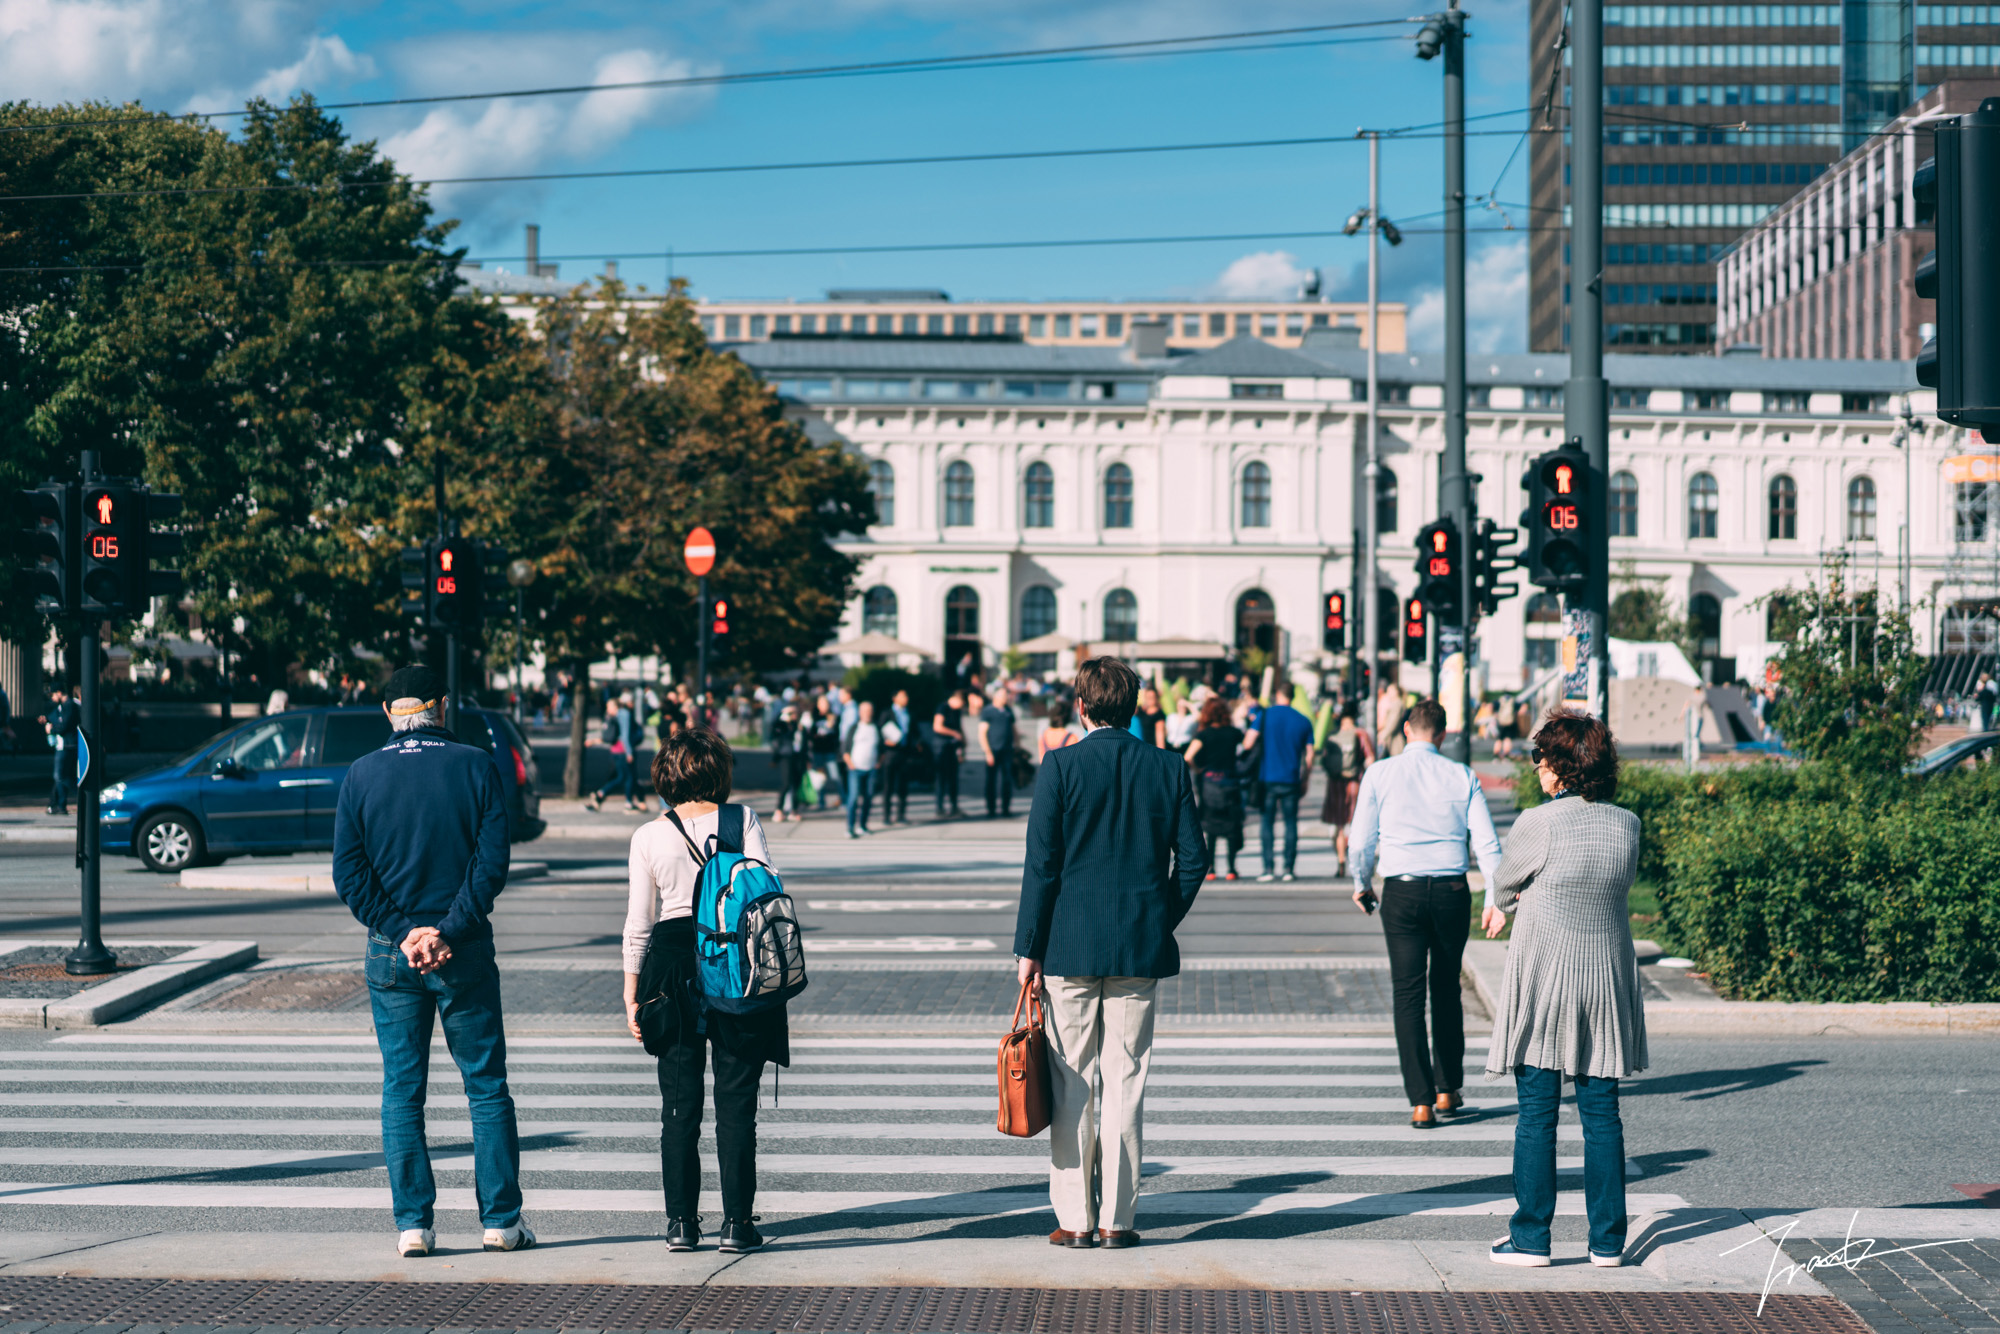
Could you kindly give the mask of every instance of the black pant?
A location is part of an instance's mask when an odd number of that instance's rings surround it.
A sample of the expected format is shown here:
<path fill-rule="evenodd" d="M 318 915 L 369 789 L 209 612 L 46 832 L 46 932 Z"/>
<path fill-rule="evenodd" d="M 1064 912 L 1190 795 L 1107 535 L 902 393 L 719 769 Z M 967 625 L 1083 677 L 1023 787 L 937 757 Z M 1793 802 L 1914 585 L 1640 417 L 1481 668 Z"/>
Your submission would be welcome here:
<path fill-rule="evenodd" d="M 934 782 L 937 814 L 957 813 L 959 806 L 960 752 L 956 743 L 947 743 L 934 750 L 935 773 Z"/>
<path fill-rule="evenodd" d="M 1219 874 L 1224 869 L 1219 860 L 1219 854 L 1226 848 L 1227 872 L 1233 875 L 1236 871 L 1236 859 L 1244 843 L 1242 827 L 1238 827 L 1229 831 L 1209 831 L 1206 835 L 1209 874 Z"/>
<path fill-rule="evenodd" d="M 1460 986 L 1462 957 L 1469 931 L 1470 891 L 1463 878 L 1406 881 L 1389 879 L 1383 888 L 1381 911 L 1392 980 L 1395 1032 L 1403 1081 L 1412 1106 L 1434 1102 L 1440 1092 L 1456 1092 L 1462 1087 L 1465 1039 Z M 1429 1000 L 1432 1040 L 1427 1046 L 1424 1021 L 1426 996 Z"/>
<path fill-rule="evenodd" d="M 984 793 L 987 817 L 991 818 L 997 814 L 1010 817 L 1014 782 L 1010 756 L 1004 753 L 996 757 L 996 762 L 987 764 L 985 768 Z"/>
<path fill-rule="evenodd" d="M 911 758 L 901 747 L 886 749 L 883 753 L 878 788 L 882 796 L 884 823 L 907 819 L 908 790 L 911 779 Z"/>
<path fill-rule="evenodd" d="M 52 787 L 48 810 L 58 813 L 67 813 L 68 799 L 76 789 L 75 758 L 76 752 L 73 738 L 66 738 L 67 744 L 63 750 L 54 751 Z"/>
<path fill-rule="evenodd" d="M 666 1214 L 669 1219 L 697 1217 L 702 1174 L 698 1151 L 703 1102 L 705 1054 L 714 1045 L 715 1083 L 715 1125 L 724 1219 L 745 1221 L 752 1217 L 756 1184 L 756 1114 L 763 1061 L 745 1058 L 701 1036 L 686 1032 L 658 1057 L 658 1077 L 662 1098 L 661 1154 Z"/>

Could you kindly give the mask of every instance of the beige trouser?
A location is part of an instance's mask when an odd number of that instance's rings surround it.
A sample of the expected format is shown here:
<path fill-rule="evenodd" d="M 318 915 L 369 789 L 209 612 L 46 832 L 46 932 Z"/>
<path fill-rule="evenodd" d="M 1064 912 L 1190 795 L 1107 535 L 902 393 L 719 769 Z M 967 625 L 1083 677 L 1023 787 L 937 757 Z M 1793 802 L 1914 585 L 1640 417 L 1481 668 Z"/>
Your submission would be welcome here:
<path fill-rule="evenodd" d="M 1157 979 L 1121 977 L 1049 977 L 1045 979 L 1049 1007 L 1053 1117 L 1051 1129 L 1051 1199 L 1061 1230 L 1076 1232 L 1132 1229 L 1143 1151 L 1143 1095 L 1150 1062 Z"/>

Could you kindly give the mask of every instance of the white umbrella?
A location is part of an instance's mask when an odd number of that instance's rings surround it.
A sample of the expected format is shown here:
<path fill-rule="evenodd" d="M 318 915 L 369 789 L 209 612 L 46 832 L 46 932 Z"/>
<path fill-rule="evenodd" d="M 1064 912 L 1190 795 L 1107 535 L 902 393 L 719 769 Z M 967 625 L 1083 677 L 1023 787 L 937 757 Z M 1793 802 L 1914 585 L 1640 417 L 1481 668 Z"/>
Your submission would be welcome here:
<path fill-rule="evenodd" d="M 821 651 L 827 654 L 857 654 L 867 656 L 928 656 L 925 650 L 879 632 L 867 632 L 855 639 L 839 642 L 828 646 Z"/>
<path fill-rule="evenodd" d="M 1077 641 L 1059 633 L 1051 632 L 1017 644 L 1012 647 L 1017 651 L 1031 654 L 1058 653 L 1067 652 L 1076 646 Z"/>

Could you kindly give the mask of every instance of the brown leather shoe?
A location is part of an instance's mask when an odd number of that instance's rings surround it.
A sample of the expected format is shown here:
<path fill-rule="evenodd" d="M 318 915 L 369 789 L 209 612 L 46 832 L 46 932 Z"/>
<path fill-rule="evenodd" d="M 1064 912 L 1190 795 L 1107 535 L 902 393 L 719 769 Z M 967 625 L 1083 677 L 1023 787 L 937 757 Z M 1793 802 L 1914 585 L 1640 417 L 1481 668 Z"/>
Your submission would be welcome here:
<path fill-rule="evenodd" d="M 1410 1124 L 1415 1128 L 1436 1128 L 1439 1124 L 1432 1105 L 1422 1104 L 1414 1106 Z"/>
<path fill-rule="evenodd" d="M 1441 1116 L 1455 1114 L 1463 1109 L 1464 1100 L 1461 1094 L 1457 1092 L 1446 1092 L 1438 1095 L 1435 1105 L 1435 1112 Z"/>
<path fill-rule="evenodd" d="M 1096 1247 L 1096 1235 L 1089 1231 L 1074 1232 L 1057 1229 L 1049 1235 L 1049 1243 L 1055 1246 L 1084 1249 Z"/>
<path fill-rule="evenodd" d="M 1141 1236 L 1134 1230 L 1100 1229 L 1097 1234 L 1098 1243 L 1103 1247 L 1109 1249 L 1129 1248 L 1141 1244 Z"/>

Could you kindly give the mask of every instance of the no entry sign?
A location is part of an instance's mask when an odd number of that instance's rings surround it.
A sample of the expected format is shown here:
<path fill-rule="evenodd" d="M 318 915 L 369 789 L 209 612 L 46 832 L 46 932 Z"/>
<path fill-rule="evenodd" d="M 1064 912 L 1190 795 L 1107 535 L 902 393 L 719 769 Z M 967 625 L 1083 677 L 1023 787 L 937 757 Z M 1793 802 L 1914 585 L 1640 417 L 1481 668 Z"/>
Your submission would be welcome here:
<path fill-rule="evenodd" d="M 697 527 L 688 536 L 684 549 L 684 555 L 687 566 L 691 573 L 698 577 L 705 577 L 714 566 L 716 551 L 713 535 L 704 527 Z"/>

